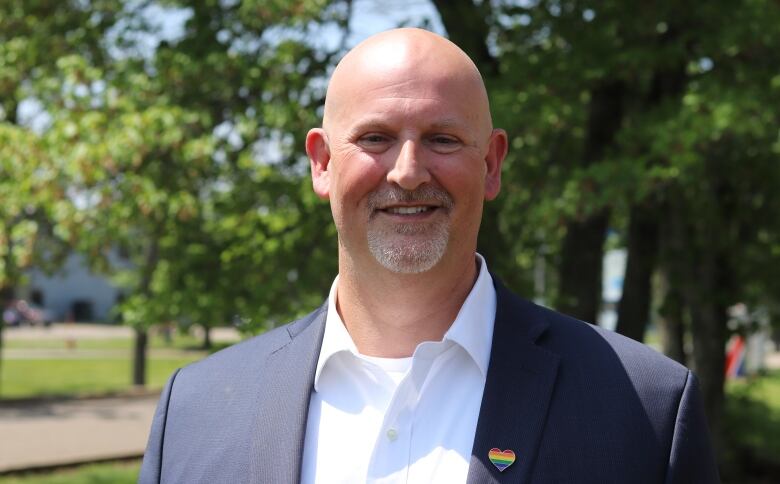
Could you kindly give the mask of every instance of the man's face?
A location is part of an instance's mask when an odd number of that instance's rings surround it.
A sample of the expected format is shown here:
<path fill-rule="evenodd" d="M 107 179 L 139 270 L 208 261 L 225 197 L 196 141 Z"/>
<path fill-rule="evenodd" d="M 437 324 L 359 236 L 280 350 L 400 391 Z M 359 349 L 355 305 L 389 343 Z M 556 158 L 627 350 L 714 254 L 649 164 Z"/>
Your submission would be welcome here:
<path fill-rule="evenodd" d="M 432 268 L 445 257 L 472 257 L 485 198 L 492 199 L 498 192 L 500 165 L 491 167 L 491 151 L 505 151 L 505 134 L 491 131 L 488 120 L 474 108 L 473 86 L 459 78 L 433 73 L 421 73 L 419 69 L 389 69 L 365 73 L 353 87 L 348 100 L 332 110 L 325 131 L 313 129 L 309 137 L 321 137 L 327 160 L 320 172 L 316 168 L 316 139 L 306 140 L 312 163 L 315 189 L 320 196 L 329 199 L 341 246 L 353 259 L 363 261 L 372 259 L 391 271 L 402 273 L 424 272 Z M 497 135 L 502 146 L 493 146 Z"/>

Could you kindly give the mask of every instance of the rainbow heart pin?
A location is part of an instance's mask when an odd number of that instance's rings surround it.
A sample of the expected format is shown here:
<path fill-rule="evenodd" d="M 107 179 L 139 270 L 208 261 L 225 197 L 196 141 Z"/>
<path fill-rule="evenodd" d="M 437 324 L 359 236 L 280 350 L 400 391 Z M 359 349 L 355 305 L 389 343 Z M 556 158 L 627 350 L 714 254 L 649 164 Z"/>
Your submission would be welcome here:
<path fill-rule="evenodd" d="M 503 451 L 497 448 L 492 448 L 488 454 L 489 459 L 496 467 L 501 473 L 515 462 L 516 458 L 514 451 L 510 450 L 505 450 Z"/>

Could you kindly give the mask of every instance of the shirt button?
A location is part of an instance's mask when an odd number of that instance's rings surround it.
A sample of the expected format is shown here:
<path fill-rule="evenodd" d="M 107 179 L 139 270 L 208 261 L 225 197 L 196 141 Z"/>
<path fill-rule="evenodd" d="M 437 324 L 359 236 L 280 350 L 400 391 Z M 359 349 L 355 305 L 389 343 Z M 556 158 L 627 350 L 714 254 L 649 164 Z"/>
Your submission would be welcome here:
<path fill-rule="evenodd" d="M 398 433 L 396 429 L 392 428 L 391 428 L 387 430 L 386 434 L 387 438 L 391 441 L 395 441 L 398 437 Z"/>

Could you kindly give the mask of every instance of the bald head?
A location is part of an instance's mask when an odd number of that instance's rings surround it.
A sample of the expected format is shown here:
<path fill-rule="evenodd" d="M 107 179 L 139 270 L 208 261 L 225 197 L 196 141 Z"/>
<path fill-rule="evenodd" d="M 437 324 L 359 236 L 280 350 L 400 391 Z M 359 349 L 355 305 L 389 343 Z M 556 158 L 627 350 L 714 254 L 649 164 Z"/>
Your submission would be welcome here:
<path fill-rule="evenodd" d="M 361 100 L 362 96 L 394 94 L 426 97 L 439 90 L 449 90 L 460 94 L 469 102 L 471 114 L 486 133 L 490 133 L 492 126 L 487 94 L 480 73 L 471 59 L 457 46 L 443 37 L 425 30 L 412 28 L 402 28 L 388 31 L 372 36 L 355 47 L 340 61 L 333 74 L 327 91 L 323 123 L 326 132 L 337 123 L 342 112 Z"/>
<path fill-rule="evenodd" d="M 418 29 L 397 29 L 371 37 L 349 52 L 335 69 L 327 93 L 323 127 L 310 129 L 305 146 L 311 163 L 313 189 L 318 196 L 329 201 L 339 236 L 340 272 L 361 266 L 367 272 L 420 273 L 439 267 L 443 274 L 449 270 L 465 280 L 472 278 L 462 276 L 474 270 L 474 254 L 484 200 L 494 199 L 500 190 L 501 166 L 507 150 L 507 136 L 503 130 L 492 128 L 486 90 L 477 68 L 463 51 L 443 37 Z"/>

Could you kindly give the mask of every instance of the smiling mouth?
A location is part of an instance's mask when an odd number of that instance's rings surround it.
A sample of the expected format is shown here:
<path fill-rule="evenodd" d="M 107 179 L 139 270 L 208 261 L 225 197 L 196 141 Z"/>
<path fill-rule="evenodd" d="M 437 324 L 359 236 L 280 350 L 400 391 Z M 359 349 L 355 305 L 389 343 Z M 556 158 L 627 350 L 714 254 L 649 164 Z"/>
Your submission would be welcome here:
<path fill-rule="evenodd" d="M 429 206 L 398 206 L 394 207 L 389 207 L 381 210 L 387 213 L 398 215 L 412 215 L 427 212 L 435 209 L 437 207 Z"/>

